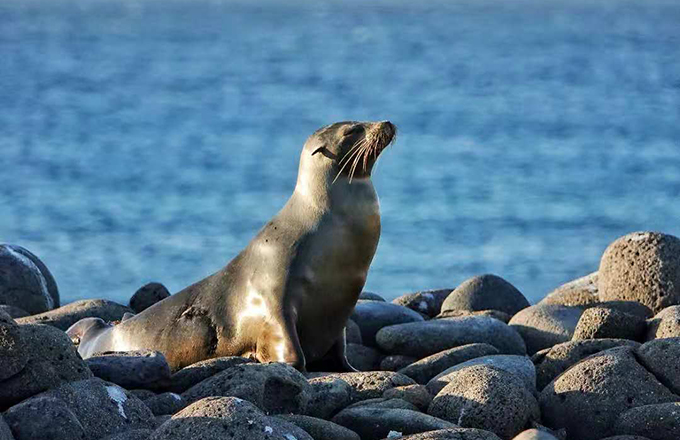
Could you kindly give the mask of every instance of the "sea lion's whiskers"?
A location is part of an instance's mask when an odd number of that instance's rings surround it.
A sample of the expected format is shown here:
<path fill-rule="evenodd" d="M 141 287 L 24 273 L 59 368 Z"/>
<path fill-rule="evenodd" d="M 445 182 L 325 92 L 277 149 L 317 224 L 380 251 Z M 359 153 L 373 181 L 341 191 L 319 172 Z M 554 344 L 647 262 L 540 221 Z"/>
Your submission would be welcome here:
<path fill-rule="evenodd" d="M 335 178 L 331 184 L 335 183 L 345 168 L 350 162 L 352 158 L 351 156 L 354 156 L 360 152 L 362 147 L 365 143 L 365 139 L 362 139 L 355 144 L 352 148 L 343 158 L 340 162 L 341 168 Z M 341 162 L 345 161 L 344 165 Z M 350 152 L 353 154 L 350 156 Z M 347 159 L 345 162 L 346 157 Z"/>
<path fill-rule="evenodd" d="M 362 157 L 362 153 L 370 146 L 367 144 L 365 144 L 360 151 L 358 155 L 356 155 L 350 172 L 350 176 L 349 183 L 351 184 L 354 175 L 356 170 L 356 168 Z"/>

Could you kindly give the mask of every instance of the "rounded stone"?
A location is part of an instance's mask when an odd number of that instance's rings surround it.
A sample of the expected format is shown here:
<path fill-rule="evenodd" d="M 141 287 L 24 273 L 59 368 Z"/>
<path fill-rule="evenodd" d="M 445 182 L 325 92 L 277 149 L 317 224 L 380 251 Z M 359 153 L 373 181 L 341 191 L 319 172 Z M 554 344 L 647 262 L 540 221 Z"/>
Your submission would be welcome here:
<path fill-rule="evenodd" d="M 648 341 L 656 339 L 680 337 L 680 306 L 669 306 L 658 313 L 651 319 L 647 320 L 647 330 L 645 338 Z"/>
<path fill-rule="evenodd" d="M 484 316 L 468 316 L 468 317 L 434 320 L 395 325 L 383 328 L 376 334 L 376 340 L 380 348 L 390 354 L 399 354 L 422 358 L 452 348 L 473 343 L 488 343 L 497 348 L 501 353 L 526 355 L 526 348 L 523 340 L 515 330 L 504 323 L 495 319 Z"/>
<path fill-rule="evenodd" d="M 346 357 L 350 364 L 356 369 L 360 371 L 372 371 L 378 369 L 384 354 L 371 347 L 367 347 L 362 345 L 349 343 L 346 347 Z"/>
<path fill-rule="evenodd" d="M 449 382 L 434 398 L 428 410 L 428 414 L 454 422 L 463 427 L 483 429 L 490 431 L 502 438 L 510 438 L 522 431 L 527 424 L 533 420 L 539 420 L 540 416 L 537 401 L 522 380 L 515 375 L 488 365 L 475 365 L 453 372 Z"/>
<path fill-rule="evenodd" d="M 179 394 L 168 392 L 156 395 L 144 400 L 144 402 L 151 410 L 155 416 L 174 414 L 186 407 L 188 403 Z"/>
<path fill-rule="evenodd" d="M 465 281 L 452 292 L 451 292 L 442 305 L 441 312 L 452 310 L 478 311 L 487 310 L 497 310 L 508 314 L 512 316 L 524 308 L 529 307 L 529 303 L 522 293 L 511 284 L 502 278 L 492 274 L 487 274 L 473 277 Z"/>
<path fill-rule="evenodd" d="M 581 440 L 597 440 L 612 434 L 611 429 L 619 415 L 632 408 L 646 405 L 679 401 L 680 397 L 674 394 L 660 383 L 654 376 L 638 363 L 632 347 L 618 347 L 598 353 L 578 363 L 559 376 L 542 391 L 539 399 L 544 423 L 554 429 L 566 428 L 568 438 L 577 438 Z"/>
<path fill-rule="evenodd" d="M 415 411 L 403 409 L 393 409 L 369 407 L 359 407 L 355 408 L 347 408 L 336 415 L 331 421 L 358 433 L 362 440 L 379 440 L 388 436 L 392 430 L 404 434 L 411 434 L 456 427 L 453 423 Z"/>
<path fill-rule="evenodd" d="M 182 395 L 187 402 L 192 403 L 209 396 L 224 396 L 239 397 L 252 403 L 269 414 L 295 413 L 300 414 L 305 412 L 313 390 L 304 376 L 292 366 L 281 363 L 259 364 L 254 363 L 238 365 L 223 371 L 201 382 L 188 390 Z"/>
<path fill-rule="evenodd" d="M 27 400 L 10 408 L 5 414 L 5 418 L 11 429 L 16 440 L 32 440 L 39 439 L 66 440 L 87 439 L 85 431 L 75 414 L 70 410 L 65 402 L 55 398 L 41 397 Z"/>
<path fill-rule="evenodd" d="M 31 314 L 35 314 L 47 311 L 59 306 L 60 302 L 59 293 L 56 283 L 51 273 L 40 259 L 28 250 L 20 246 L 3 244 L 0 247 L 0 303 L 20 308 Z"/>
<path fill-rule="evenodd" d="M 327 420 L 340 410 L 350 405 L 353 389 L 346 381 L 337 378 L 327 377 L 319 377 L 308 380 L 312 390 L 312 396 L 308 405 L 306 415 Z"/>
<path fill-rule="evenodd" d="M 360 327 L 363 344 L 367 346 L 376 347 L 376 333 L 382 328 L 391 325 L 414 322 L 420 322 L 424 320 L 420 314 L 408 308 L 398 305 L 385 302 L 361 300 L 359 300 L 350 318 Z"/>
<path fill-rule="evenodd" d="M 517 435 L 513 440 L 559 440 L 559 439 L 547 432 L 542 430 L 536 429 L 530 429 L 525 431 L 524 431 Z"/>
<path fill-rule="evenodd" d="M 127 431 L 102 438 L 101 440 L 146 440 L 150 437 L 154 430 L 148 429 L 136 429 L 134 430 Z"/>
<path fill-rule="evenodd" d="M 280 415 L 276 417 L 290 423 L 294 424 L 306 432 L 316 440 L 362 440 L 357 433 L 335 423 L 322 419 L 300 415 Z"/>
<path fill-rule="evenodd" d="M 169 391 L 181 394 L 193 386 L 227 369 L 243 364 L 254 363 L 249 359 L 241 357 L 219 357 L 198 362 L 185 367 L 175 373 L 171 376 L 169 385 L 165 388 Z"/>
<path fill-rule="evenodd" d="M 594 339 L 610 338 L 615 339 L 627 339 L 637 341 L 641 341 L 644 337 L 646 327 L 646 323 L 644 319 L 637 316 L 619 311 L 615 309 L 602 307 L 590 307 L 584 311 L 578 322 L 571 340 Z"/>
<path fill-rule="evenodd" d="M 419 360 L 398 371 L 402 374 L 410 377 L 420 384 L 427 384 L 431 379 L 449 368 L 467 361 L 484 356 L 500 354 L 497 348 L 485 343 L 475 343 L 460 346 L 437 353 Z"/>
<path fill-rule="evenodd" d="M 171 296 L 168 290 L 162 283 L 152 282 L 141 287 L 134 293 L 129 302 L 129 306 L 135 313 L 139 313 L 160 301 Z"/>
<path fill-rule="evenodd" d="M 409 308 L 430 318 L 437 316 L 440 312 L 443 303 L 453 290 L 449 288 L 447 289 L 441 289 L 421 291 L 403 295 L 394 299 L 392 303 Z"/>
<path fill-rule="evenodd" d="M 350 319 L 347 320 L 345 332 L 346 336 L 346 343 L 363 344 L 361 335 L 361 331 L 359 327 L 355 322 Z"/>
<path fill-rule="evenodd" d="M 406 367 L 410 365 L 418 360 L 417 358 L 411 356 L 397 355 L 390 355 L 383 358 L 380 364 L 380 370 L 387 371 L 397 371 Z"/>
<path fill-rule="evenodd" d="M 154 385 L 170 379 L 170 368 L 164 356 L 161 352 L 149 350 L 141 350 L 126 352 L 109 352 L 97 353 L 84 361 L 95 376 L 107 381 L 114 383 L 129 389 L 138 388 L 154 388 Z"/>
<path fill-rule="evenodd" d="M 583 340 L 566 342 L 540 351 L 533 356 L 532 360 L 536 368 L 537 378 L 537 389 L 540 391 L 558 376 L 575 364 L 589 356 L 609 349 L 621 346 L 629 346 L 635 348 L 641 344 L 633 341 L 621 339 L 595 339 L 593 340 Z"/>
<path fill-rule="evenodd" d="M 675 440 L 680 439 L 680 402 L 668 403 L 649 405 L 633 408 L 620 415 L 615 424 L 612 432 L 619 434 L 644 436 L 656 440 Z"/>
<path fill-rule="evenodd" d="M 375 398 L 361 401 L 354 403 L 348 406 L 347 409 L 351 408 L 366 407 L 376 408 L 393 409 L 404 409 L 414 411 L 422 411 L 415 405 L 400 398 Z"/>
<path fill-rule="evenodd" d="M 568 306 L 589 306 L 594 305 L 600 302 L 598 291 L 598 272 L 594 272 L 590 274 L 564 284 L 546 295 L 538 304 L 548 304 Z"/>
<path fill-rule="evenodd" d="M 636 232 L 624 236 L 616 240 L 607 247 L 601 259 L 599 273 L 599 295 L 602 300 L 630 300 L 637 301 L 649 307 L 656 312 L 670 305 L 680 304 L 680 239 L 671 235 L 655 232 Z"/>
<path fill-rule="evenodd" d="M 636 351 L 638 361 L 663 384 L 676 394 L 680 396 L 680 338 L 669 338 L 650 341 L 640 346 Z"/>
<path fill-rule="evenodd" d="M 314 380 L 330 381 L 338 379 L 348 384 L 351 388 L 350 399 L 351 403 L 369 399 L 382 397 L 385 391 L 392 388 L 401 386 L 414 385 L 414 381 L 408 377 L 395 372 L 379 371 L 374 371 L 370 372 L 334 373 L 323 374 Z"/>
<path fill-rule="evenodd" d="M 534 305 L 520 311 L 510 320 L 509 325 L 519 333 L 525 341 L 528 353 L 532 354 L 545 348 L 551 347 L 557 344 L 571 340 L 577 324 L 583 312 L 583 308 L 557 305 Z"/>
<path fill-rule="evenodd" d="M 0 381 L 7 379 L 21 371 L 29 360 L 28 352 L 23 346 L 20 328 L 8 314 L 0 309 Z"/>
<path fill-rule="evenodd" d="M 457 310 L 448 310 L 437 315 L 434 319 L 458 318 L 462 317 L 471 316 L 487 316 L 498 320 L 507 324 L 511 320 L 512 316 L 504 312 L 496 310 L 483 310 L 479 311 Z"/>
<path fill-rule="evenodd" d="M 120 321 L 125 313 L 130 313 L 132 310 L 115 302 L 102 299 L 92 299 L 90 300 L 79 300 L 59 308 L 35 315 L 17 319 L 17 323 L 22 324 L 41 324 L 50 325 L 65 331 L 78 321 L 84 318 L 97 317 L 109 322 L 114 321 Z"/>
<path fill-rule="evenodd" d="M 0 313 L 5 313 L 14 319 L 30 316 L 30 314 L 24 310 L 17 307 L 12 306 L 8 305 L 0 304 Z"/>
<path fill-rule="evenodd" d="M 368 300 L 373 301 L 386 302 L 384 298 L 380 295 L 372 292 L 364 291 L 359 295 L 359 300 Z"/>
<path fill-rule="evenodd" d="M 0 440 L 15 440 L 9 427 L 5 421 L 3 416 L 4 415 L 0 414 Z"/>
<path fill-rule="evenodd" d="M 426 411 L 432 399 L 432 396 L 425 386 L 421 385 L 407 385 L 386 390 L 383 394 L 383 398 L 388 399 L 392 399 L 396 398 L 404 400 L 416 406 L 420 411 Z"/>
<path fill-rule="evenodd" d="M 394 438 L 398 438 L 401 440 L 502 440 L 497 436 L 489 431 L 473 428 L 452 428 L 448 429 L 432 431 L 400 437 L 398 435 L 401 433 L 396 433 L 397 437 L 388 437 L 386 440 Z"/>

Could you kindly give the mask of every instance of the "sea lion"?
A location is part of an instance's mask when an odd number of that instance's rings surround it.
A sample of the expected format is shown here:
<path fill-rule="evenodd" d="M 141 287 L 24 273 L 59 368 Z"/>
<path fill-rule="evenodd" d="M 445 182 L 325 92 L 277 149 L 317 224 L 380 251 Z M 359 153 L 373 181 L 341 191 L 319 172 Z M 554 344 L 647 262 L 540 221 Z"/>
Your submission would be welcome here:
<path fill-rule="evenodd" d="M 323 127 L 308 138 L 302 150 L 296 187 L 291 197 L 278 214 L 265 225 L 243 251 L 218 272 L 153 305 L 141 313 L 114 326 L 99 322 L 76 323 L 68 332 L 72 339 L 80 339 L 79 352 L 84 359 L 97 352 L 151 349 L 164 353 L 173 371 L 208 358 L 222 356 L 246 356 L 265 362 L 285 362 L 302 371 L 311 363 L 323 361 L 323 370 L 355 371 L 345 356 L 345 325 L 363 288 L 369 267 L 377 247 L 381 229 L 378 197 L 370 179 L 373 166 L 380 154 L 394 139 L 397 129 L 390 121 L 374 122 L 345 121 Z"/>

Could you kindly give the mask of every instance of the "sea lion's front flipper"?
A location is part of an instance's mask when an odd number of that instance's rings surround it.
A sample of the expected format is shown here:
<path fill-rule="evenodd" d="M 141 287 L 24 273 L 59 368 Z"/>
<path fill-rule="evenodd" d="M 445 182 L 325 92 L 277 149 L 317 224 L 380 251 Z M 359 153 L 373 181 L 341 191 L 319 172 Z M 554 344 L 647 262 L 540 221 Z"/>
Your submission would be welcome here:
<path fill-rule="evenodd" d="M 337 372 L 357 372 L 359 371 L 350 364 L 346 355 L 346 337 L 345 328 L 331 348 L 321 359 L 312 363 L 308 366 L 310 371 Z"/>
<path fill-rule="evenodd" d="M 259 361 L 263 363 L 268 362 L 279 362 L 286 363 L 301 371 L 305 371 L 306 364 L 304 354 L 298 336 L 295 324 L 291 318 L 287 319 L 283 318 L 271 320 L 263 325 L 260 335 L 257 341 L 257 351 L 256 356 Z"/>

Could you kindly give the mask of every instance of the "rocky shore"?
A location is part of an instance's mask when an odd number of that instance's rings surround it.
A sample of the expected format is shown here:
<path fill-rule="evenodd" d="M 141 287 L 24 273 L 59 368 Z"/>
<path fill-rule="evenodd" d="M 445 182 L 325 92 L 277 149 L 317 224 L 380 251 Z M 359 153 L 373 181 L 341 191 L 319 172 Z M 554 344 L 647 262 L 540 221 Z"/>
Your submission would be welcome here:
<path fill-rule="evenodd" d="M 126 306 L 102 299 L 79 301 L 61 307 L 57 284 L 45 265 L 33 254 L 18 246 L 0 245 L 0 440 L 105 440 L 276 439 L 287 440 L 376 440 L 397 438 L 415 440 L 680 440 L 680 238 L 660 233 L 638 232 L 619 238 L 605 250 L 598 271 L 557 288 L 532 306 L 518 289 L 497 275 L 479 275 L 454 288 L 409 293 L 387 303 L 379 294 L 364 292 L 347 326 L 348 359 L 361 373 L 300 372 L 285 364 L 260 364 L 246 358 L 228 357 L 206 360 L 172 372 L 161 352 L 103 353 L 83 361 L 65 331 L 82 317 L 99 317 L 108 321 L 120 321 L 170 295 L 162 285 L 155 283 L 140 288 Z"/>

